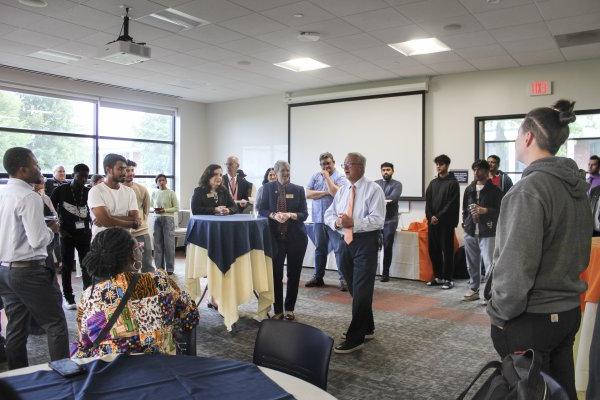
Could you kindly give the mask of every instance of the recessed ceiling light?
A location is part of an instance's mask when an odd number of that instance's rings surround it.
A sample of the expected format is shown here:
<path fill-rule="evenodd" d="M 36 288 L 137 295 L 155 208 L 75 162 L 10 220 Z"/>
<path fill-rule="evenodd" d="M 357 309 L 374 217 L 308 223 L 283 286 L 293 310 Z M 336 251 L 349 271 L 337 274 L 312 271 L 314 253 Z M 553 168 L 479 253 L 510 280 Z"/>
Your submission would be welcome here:
<path fill-rule="evenodd" d="M 150 17 L 174 24 L 182 27 L 186 29 L 194 28 L 210 24 L 210 22 L 193 16 L 172 8 L 168 8 L 152 14 L 148 15 Z"/>
<path fill-rule="evenodd" d="M 294 16 L 292 17 L 298 18 L 302 18 L 304 15 L 301 13 L 296 13 L 292 15 Z"/>
<path fill-rule="evenodd" d="M 297 72 L 308 71 L 331 67 L 328 65 L 311 58 L 297 58 L 295 59 L 291 59 L 287 61 L 278 63 L 274 63 L 274 65 L 283 68 Z"/>
<path fill-rule="evenodd" d="M 83 57 L 76 55 L 53 50 L 41 50 L 27 55 L 27 56 L 50 61 L 57 62 L 65 64 L 81 60 Z"/>
<path fill-rule="evenodd" d="M 387 45 L 395 50 L 407 56 L 411 56 L 423 54 L 427 54 L 439 52 L 450 51 L 451 49 L 446 45 L 442 42 L 436 38 L 429 38 L 425 39 L 417 39 L 399 43 L 389 44 Z"/>
<path fill-rule="evenodd" d="M 443 28 L 444 30 L 449 31 L 453 31 L 460 30 L 462 27 L 462 25 L 455 23 L 450 23 L 452 24 L 445 25 Z"/>
<path fill-rule="evenodd" d="M 18 0 L 18 2 L 24 5 L 32 7 L 36 7 L 40 8 L 48 6 L 47 5 L 47 1 L 43 0 Z"/>

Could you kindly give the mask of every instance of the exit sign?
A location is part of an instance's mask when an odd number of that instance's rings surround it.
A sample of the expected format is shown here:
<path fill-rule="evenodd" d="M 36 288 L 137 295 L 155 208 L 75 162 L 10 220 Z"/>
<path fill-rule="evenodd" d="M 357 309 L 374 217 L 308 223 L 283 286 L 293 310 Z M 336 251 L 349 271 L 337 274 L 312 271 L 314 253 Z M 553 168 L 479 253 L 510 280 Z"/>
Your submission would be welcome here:
<path fill-rule="evenodd" d="M 529 86 L 529 94 L 530 96 L 534 96 L 551 95 L 552 93 L 552 82 L 550 81 L 545 80 L 543 81 L 535 81 L 530 83 Z"/>

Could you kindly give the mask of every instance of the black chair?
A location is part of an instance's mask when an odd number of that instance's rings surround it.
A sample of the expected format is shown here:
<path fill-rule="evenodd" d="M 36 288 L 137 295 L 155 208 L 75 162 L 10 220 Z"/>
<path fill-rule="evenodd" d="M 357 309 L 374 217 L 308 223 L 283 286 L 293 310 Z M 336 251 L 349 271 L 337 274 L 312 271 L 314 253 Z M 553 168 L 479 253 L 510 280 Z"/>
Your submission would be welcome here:
<path fill-rule="evenodd" d="M 329 365 L 333 343 L 333 339 L 317 328 L 297 322 L 270 319 L 262 321 L 255 342 L 253 362 L 257 365 L 277 370 L 304 380 L 326 391 Z"/>

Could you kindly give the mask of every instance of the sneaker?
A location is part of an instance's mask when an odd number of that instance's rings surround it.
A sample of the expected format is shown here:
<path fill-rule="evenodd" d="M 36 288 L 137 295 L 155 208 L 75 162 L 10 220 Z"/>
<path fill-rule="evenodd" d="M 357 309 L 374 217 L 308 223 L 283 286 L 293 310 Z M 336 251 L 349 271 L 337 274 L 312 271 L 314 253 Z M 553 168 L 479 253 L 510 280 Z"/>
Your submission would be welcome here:
<path fill-rule="evenodd" d="M 283 319 L 290 321 L 291 321 L 295 320 L 295 316 L 293 311 L 286 311 L 284 315 Z"/>
<path fill-rule="evenodd" d="M 390 276 L 382 275 L 380 279 L 380 282 L 389 282 L 390 278 L 388 277 Z"/>
<path fill-rule="evenodd" d="M 437 286 L 442 285 L 446 282 L 443 280 L 438 278 L 434 278 L 433 280 L 426 282 L 426 285 L 429 286 Z"/>
<path fill-rule="evenodd" d="M 486 299 L 483 299 L 480 304 L 483 306 L 487 306 L 488 302 Z"/>
<path fill-rule="evenodd" d="M 340 280 L 339 285 L 339 287 L 340 291 L 344 292 L 348 291 L 348 288 L 346 282 L 344 280 Z"/>
<path fill-rule="evenodd" d="M 77 308 L 76 304 L 74 300 L 65 300 L 64 304 L 64 308 L 68 310 L 74 310 Z"/>
<path fill-rule="evenodd" d="M 351 344 L 345 341 L 342 342 L 342 343 L 334 348 L 334 352 L 340 354 L 347 354 L 351 353 L 360 349 L 364 346 L 364 343 L 355 344 Z"/>
<path fill-rule="evenodd" d="M 372 332 L 368 332 L 370 333 L 365 334 L 365 340 L 370 340 L 375 338 L 375 334 L 374 331 Z M 347 334 L 345 331 L 343 334 L 342 332 L 341 338 L 345 340 L 347 335 Z"/>
<path fill-rule="evenodd" d="M 454 282 L 452 281 L 445 281 L 441 287 L 441 289 L 445 290 L 452 289 L 454 286 Z"/>
<path fill-rule="evenodd" d="M 324 287 L 325 285 L 325 284 L 322 278 L 318 278 L 314 277 L 307 282 L 306 281 L 305 287 Z"/>
<path fill-rule="evenodd" d="M 271 318 L 272 319 L 279 320 L 283 320 L 284 318 L 284 314 L 282 313 L 278 313 L 274 314 Z"/>
<path fill-rule="evenodd" d="M 475 291 L 471 289 L 469 289 L 469 291 L 464 295 L 463 300 L 464 301 L 472 301 L 479 300 L 480 298 L 479 291 Z"/>

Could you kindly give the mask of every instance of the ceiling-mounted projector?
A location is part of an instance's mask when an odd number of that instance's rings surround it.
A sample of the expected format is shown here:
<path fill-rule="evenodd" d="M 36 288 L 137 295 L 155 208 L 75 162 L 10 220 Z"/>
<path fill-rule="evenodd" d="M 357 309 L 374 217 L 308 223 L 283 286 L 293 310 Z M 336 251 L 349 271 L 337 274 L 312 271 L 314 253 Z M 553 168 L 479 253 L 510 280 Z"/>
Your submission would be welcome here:
<path fill-rule="evenodd" d="M 128 17 L 129 8 L 125 7 L 126 12 L 123 23 L 122 30 L 123 34 L 118 37 L 115 41 L 107 43 L 102 49 L 96 58 L 111 62 L 124 65 L 129 65 L 139 63 L 151 59 L 151 49 L 143 43 L 134 42 L 133 38 L 129 35 L 129 15 Z"/>

